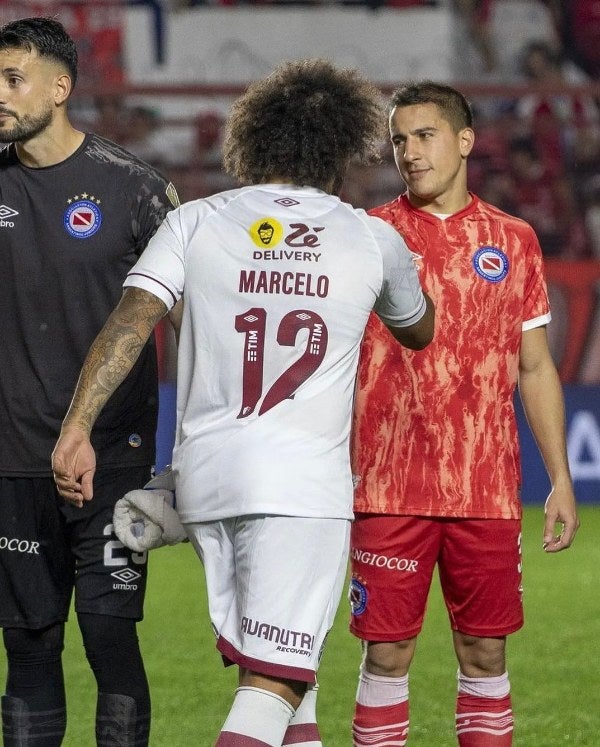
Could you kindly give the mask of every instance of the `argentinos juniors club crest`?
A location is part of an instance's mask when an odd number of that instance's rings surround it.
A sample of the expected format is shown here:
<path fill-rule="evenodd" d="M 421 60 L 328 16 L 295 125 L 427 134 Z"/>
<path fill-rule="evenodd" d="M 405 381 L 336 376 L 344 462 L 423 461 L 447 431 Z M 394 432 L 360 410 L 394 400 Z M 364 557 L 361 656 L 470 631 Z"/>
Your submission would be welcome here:
<path fill-rule="evenodd" d="M 498 248 L 491 246 L 486 246 L 479 249 L 473 257 L 473 265 L 476 272 L 483 278 L 493 283 L 501 282 L 507 275 L 509 268 L 509 262 L 505 253 Z"/>
<path fill-rule="evenodd" d="M 64 213 L 63 220 L 64 226 L 66 230 L 72 237 L 82 239 L 88 238 L 95 234 L 99 229 L 102 223 L 102 213 L 99 207 L 100 200 L 84 193 L 81 196 L 77 195 L 68 201 L 68 206 Z"/>

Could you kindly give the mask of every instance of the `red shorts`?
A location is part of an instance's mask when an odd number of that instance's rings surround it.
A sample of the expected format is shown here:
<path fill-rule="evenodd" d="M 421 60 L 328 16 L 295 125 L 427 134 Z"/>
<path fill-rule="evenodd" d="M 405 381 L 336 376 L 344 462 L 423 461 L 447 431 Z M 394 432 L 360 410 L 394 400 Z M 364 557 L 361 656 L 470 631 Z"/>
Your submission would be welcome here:
<path fill-rule="evenodd" d="M 451 519 L 431 517 L 356 514 L 351 533 L 351 559 L 352 577 L 350 591 L 352 614 L 350 629 L 358 638 L 370 641 L 400 641 L 415 637 L 421 630 L 434 569 L 437 563 L 444 598 L 452 629 L 478 637 L 501 637 L 517 630 L 523 625 L 521 554 L 521 520 L 497 519 Z"/>

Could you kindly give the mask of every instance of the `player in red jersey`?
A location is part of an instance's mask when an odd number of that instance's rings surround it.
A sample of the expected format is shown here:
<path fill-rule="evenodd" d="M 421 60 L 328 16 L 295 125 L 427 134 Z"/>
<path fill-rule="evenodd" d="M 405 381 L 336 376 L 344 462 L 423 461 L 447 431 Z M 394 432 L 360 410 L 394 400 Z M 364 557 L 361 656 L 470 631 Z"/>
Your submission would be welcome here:
<path fill-rule="evenodd" d="M 462 747 L 504 747 L 511 744 L 513 719 L 505 657 L 506 636 L 522 626 L 520 535 L 521 529 L 520 464 L 513 398 L 516 383 L 553 487 L 546 504 L 542 546 L 547 553 L 569 548 L 579 524 L 566 453 L 563 395 L 545 335 L 550 315 L 539 244 L 531 226 L 483 202 L 467 189 L 467 160 L 474 141 L 470 106 L 461 93 L 446 86 L 427 81 L 398 88 L 391 100 L 389 124 L 396 164 L 408 190 L 397 199 L 371 211 L 396 227 L 404 237 L 438 311 L 434 341 L 424 352 L 408 351 L 397 345 L 373 316 L 367 328 L 359 374 L 354 426 L 355 518 L 351 540 L 352 578 L 352 632 L 364 641 L 365 653 L 360 675 L 353 726 L 354 746 L 375 744 L 378 737 L 402 746 L 408 737 L 408 672 L 422 624 L 433 571 L 437 563 L 459 664 L 456 732 Z"/>

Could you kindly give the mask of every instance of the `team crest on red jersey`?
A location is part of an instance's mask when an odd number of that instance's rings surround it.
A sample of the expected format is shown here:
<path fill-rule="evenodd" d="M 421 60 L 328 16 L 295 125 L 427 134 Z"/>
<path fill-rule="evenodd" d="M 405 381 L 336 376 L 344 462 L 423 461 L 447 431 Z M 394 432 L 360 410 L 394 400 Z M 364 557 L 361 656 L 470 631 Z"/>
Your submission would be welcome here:
<path fill-rule="evenodd" d="M 483 278 L 494 283 L 502 281 L 507 275 L 509 267 L 509 262 L 507 256 L 500 249 L 491 246 L 487 246 L 479 249 L 475 254 L 473 258 L 473 265 L 477 273 Z"/>
<path fill-rule="evenodd" d="M 99 229 L 102 223 L 102 214 L 98 206 L 101 201 L 85 193 L 80 196 L 78 195 L 68 201 L 69 204 L 64 214 L 63 219 L 64 226 L 67 232 L 73 237 L 82 239 L 88 238 L 96 233 Z"/>

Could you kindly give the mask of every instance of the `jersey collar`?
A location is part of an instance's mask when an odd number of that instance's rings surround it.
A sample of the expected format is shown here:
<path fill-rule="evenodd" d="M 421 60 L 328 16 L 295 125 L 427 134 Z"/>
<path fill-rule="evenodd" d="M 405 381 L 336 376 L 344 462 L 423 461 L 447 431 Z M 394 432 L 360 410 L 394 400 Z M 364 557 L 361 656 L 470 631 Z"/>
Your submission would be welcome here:
<path fill-rule="evenodd" d="M 412 205 L 409 200 L 406 192 L 397 197 L 397 202 L 402 204 L 405 209 L 419 216 L 419 218 L 431 223 L 437 224 L 442 220 L 435 215 L 422 210 Z M 474 212 L 477 208 L 479 204 L 479 198 L 473 193 L 469 191 L 471 200 L 469 204 L 459 211 L 445 218 L 444 222 L 456 220 L 460 220 Z"/>

